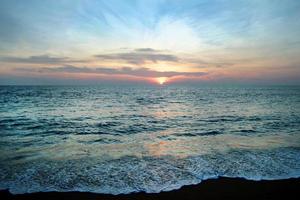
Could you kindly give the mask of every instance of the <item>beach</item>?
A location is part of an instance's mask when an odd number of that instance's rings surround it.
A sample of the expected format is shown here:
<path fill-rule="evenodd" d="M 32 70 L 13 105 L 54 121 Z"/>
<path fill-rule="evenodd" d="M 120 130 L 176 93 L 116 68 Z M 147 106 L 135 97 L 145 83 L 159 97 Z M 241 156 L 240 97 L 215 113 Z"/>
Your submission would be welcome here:
<path fill-rule="evenodd" d="M 145 199 L 149 200 L 172 199 L 188 200 L 193 199 L 300 199 L 300 0 L 187 0 L 183 1 L 171 0 L 63 0 L 59 1 L 49 0 L 1 0 L 0 15 L 0 199 L 35 199 L 40 200 L 85 199 Z"/>
<path fill-rule="evenodd" d="M 187 200 L 198 199 L 297 199 L 300 194 L 299 185 L 300 187 L 300 178 L 295 178 L 282 180 L 254 181 L 237 178 L 221 178 L 217 179 L 204 180 L 201 184 L 185 186 L 177 190 L 157 193 L 146 193 L 142 192 L 120 195 L 115 195 L 101 194 L 82 192 L 47 192 L 27 194 L 15 195 L 10 194 L 7 190 L 0 192 L 0 199 L 13 199 L 18 200 L 41 199 L 48 200 L 53 199 L 57 200 L 68 199 L 83 199 L 87 200 L 92 199 L 124 200 L 135 199 L 148 199 L 146 200 L 156 199 L 160 200 L 167 199 L 183 199 Z"/>

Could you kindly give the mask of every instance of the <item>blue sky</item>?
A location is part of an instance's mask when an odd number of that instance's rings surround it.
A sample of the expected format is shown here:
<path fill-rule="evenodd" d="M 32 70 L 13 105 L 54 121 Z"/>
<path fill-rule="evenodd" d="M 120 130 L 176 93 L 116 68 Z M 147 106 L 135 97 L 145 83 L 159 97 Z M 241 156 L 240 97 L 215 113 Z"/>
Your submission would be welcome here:
<path fill-rule="evenodd" d="M 145 71 L 143 75 L 128 72 L 128 79 L 156 78 L 148 71 L 167 72 L 174 72 L 183 79 L 216 80 L 262 81 L 279 82 L 298 82 L 300 74 L 299 64 L 300 46 L 300 0 L 188 0 L 184 1 L 148 0 L 135 1 L 125 0 L 96 1 L 90 0 L 29 0 L 25 1 L 17 0 L 2 0 L 0 10 L 0 76 L 20 77 L 43 77 L 59 79 L 69 78 L 102 79 L 108 76 L 113 76 L 117 80 L 121 74 L 125 80 L 124 69 L 129 68 L 134 71 Z M 81 69 L 76 73 L 68 71 L 61 71 L 68 66 Z M 104 69 L 100 72 L 97 68 L 106 68 L 115 72 L 107 74 Z M 50 72 L 47 68 L 60 68 Z"/>

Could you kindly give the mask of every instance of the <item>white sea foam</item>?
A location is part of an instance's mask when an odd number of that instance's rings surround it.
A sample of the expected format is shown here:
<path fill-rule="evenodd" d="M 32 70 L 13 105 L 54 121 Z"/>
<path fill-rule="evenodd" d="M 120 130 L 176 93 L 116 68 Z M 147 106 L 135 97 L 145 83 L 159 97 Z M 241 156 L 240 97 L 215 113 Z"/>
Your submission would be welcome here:
<path fill-rule="evenodd" d="M 129 156 L 103 162 L 96 159 L 82 160 L 56 161 L 42 161 L 17 165 L 11 168 L 13 166 L 1 166 L 0 174 L 1 176 L 0 189 L 9 189 L 11 193 L 15 194 L 52 191 L 78 191 L 115 194 L 137 192 L 141 191 L 152 193 L 177 189 L 185 185 L 195 184 L 199 183 L 203 180 L 220 177 L 239 177 L 254 180 L 263 180 L 283 179 L 295 177 L 300 177 L 300 149 L 294 148 L 280 148 L 266 151 L 257 150 L 247 151 L 243 150 L 239 151 L 235 151 L 182 158 L 177 158 L 172 156 L 156 157 L 143 157 L 141 158 Z"/>

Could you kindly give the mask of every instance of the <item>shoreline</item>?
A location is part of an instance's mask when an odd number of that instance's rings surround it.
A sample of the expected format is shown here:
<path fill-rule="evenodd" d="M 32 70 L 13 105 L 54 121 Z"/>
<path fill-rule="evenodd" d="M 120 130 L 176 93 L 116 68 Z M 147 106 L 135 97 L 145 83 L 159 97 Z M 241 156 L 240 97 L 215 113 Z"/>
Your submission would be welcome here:
<path fill-rule="evenodd" d="M 223 177 L 216 179 L 211 179 L 205 180 L 198 184 L 184 186 L 179 189 L 170 191 L 165 191 L 158 193 L 148 193 L 142 192 L 117 195 L 82 192 L 44 192 L 21 194 L 13 195 L 7 190 L 0 190 L 0 199 L 13 199 L 17 200 L 42 199 L 53 199 L 57 200 L 62 199 L 72 199 L 76 200 L 83 199 L 87 200 L 92 199 L 124 200 L 135 199 L 182 199 L 186 200 L 193 199 L 222 199 L 226 198 L 237 199 L 295 199 L 300 196 L 300 178 L 294 178 L 278 180 L 259 180 L 261 181 L 248 180 L 241 178 L 228 178 Z"/>

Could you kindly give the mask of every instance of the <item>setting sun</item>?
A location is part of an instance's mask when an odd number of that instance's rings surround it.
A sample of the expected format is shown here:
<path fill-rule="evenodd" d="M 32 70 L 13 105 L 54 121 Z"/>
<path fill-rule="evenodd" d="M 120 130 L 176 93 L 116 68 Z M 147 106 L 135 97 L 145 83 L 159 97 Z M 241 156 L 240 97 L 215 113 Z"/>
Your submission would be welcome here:
<path fill-rule="evenodd" d="M 161 85 L 162 85 L 167 81 L 167 77 L 158 77 L 160 78 L 156 78 L 156 81 Z"/>

